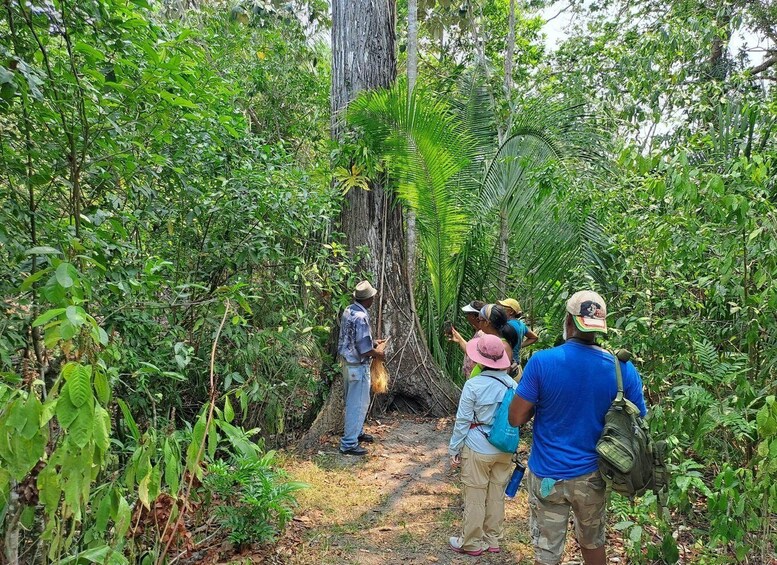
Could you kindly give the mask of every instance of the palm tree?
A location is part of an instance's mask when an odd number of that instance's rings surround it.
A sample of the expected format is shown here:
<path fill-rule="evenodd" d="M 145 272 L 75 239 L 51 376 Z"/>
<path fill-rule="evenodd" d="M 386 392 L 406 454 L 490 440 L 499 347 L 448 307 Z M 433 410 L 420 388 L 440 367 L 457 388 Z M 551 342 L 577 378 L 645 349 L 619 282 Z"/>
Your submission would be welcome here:
<path fill-rule="evenodd" d="M 500 144 L 490 96 L 475 72 L 464 77 L 457 96 L 450 103 L 416 88 L 409 97 L 403 82 L 392 88 L 363 94 L 349 106 L 348 121 L 363 132 L 364 139 L 384 161 L 396 187 L 396 196 L 416 213 L 419 250 L 419 272 L 416 293 L 427 342 L 437 362 L 455 375 L 458 358 L 451 355 L 441 331 L 445 319 L 456 320 L 459 304 L 475 298 L 495 299 L 500 275 L 499 253 L 500 215 L 506 220 L 510 235 L 510 256 L 515 258 L 508 271 L 510 286 L 544 313 L 554 310 L 559 295 L 566 290 L 574 265 L 593 265 L 592 274 L 598 272 L 597 263 L 576 260 L 587 253 L 599 262 L 604 239 L 593 221 L 564 205 L 565 197 L 555 193 L 552 184 L 592 176 L 603 159 L 599 150 L 600 138 L 581 105 L 554 103 L 540 99 L 524 103 L 522 113 L 513 116 Z"/>

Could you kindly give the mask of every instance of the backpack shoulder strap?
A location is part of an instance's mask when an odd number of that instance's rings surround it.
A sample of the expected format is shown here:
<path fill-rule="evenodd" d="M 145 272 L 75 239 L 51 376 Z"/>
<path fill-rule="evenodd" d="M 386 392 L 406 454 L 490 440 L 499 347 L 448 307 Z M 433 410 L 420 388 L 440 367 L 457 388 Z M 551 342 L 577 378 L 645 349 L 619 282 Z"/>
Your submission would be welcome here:
<path fill-rule="evenodd" d="M 488 377 L 495 380 L 507 388 L 508 390 L 512 388 L 500 379 L 492 375 L 482 373 L 476 376 Z M 477 419 L 477 415 L 473 410 L 475 421 L 472 423 L 480 429 L 480 426 L 485 424 L 484 422 L 480 422 L 478 418 Z M 482 433 L 487 436 L 481 429 Z"/>
<path fill-rule="evenodd" d="M 615 368 L 616 377 L 617 385 L 617 394 L 614 402 L 621 402 L 624 397 L 622 372 L 620 364 L 620 359 L 618 354 L 614 354 Z"/>
<path fill-rule="evenodd" d="M 495 380 L 507 388 L 512 388 L 503 381 L 500 379 L 492 375 L 486 374 L 481 373 L 481 374 L 477 376 L 483 376 L 491 378 Z"/>

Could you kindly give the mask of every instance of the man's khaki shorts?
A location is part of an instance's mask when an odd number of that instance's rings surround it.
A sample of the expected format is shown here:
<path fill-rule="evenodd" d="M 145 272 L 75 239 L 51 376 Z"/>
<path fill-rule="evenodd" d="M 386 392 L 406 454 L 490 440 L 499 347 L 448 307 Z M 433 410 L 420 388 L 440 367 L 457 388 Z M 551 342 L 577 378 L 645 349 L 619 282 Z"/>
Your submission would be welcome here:
<path fill-rule="evenodd" d="M 549 489 L 550 483 L 546 482 L 546 495 L 542 496 L 542 479 L 528 471 L 527 491 L 530 508 L 530 529 L 535 550 L 535 560 L 544 565 L 556 565 L 561 561 L 564 550 L 570 509 L 574 516 L 576 538 L 581 547 L 588 549 L 595 549 L 605 544 L 606 510 L 606 486 L 598 471 L 572 479 L 556 481 Z"/>

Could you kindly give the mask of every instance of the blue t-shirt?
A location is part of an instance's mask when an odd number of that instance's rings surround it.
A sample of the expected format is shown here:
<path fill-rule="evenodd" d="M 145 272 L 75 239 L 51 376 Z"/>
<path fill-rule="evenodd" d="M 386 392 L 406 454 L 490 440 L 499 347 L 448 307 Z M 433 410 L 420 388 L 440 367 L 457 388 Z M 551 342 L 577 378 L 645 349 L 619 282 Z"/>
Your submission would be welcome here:
<path fill-rule="evenodd" d="M 538 478 L 571 479 L 598 470 L 598 456 L 595 447 L 604 427 L 604 417 L 617 393 L 617 385 L 613 355 L 599 348 L 573 341 L 569 341 L 560 346 L 535 353 L 526 365 L 516 393 L 535 405 L 532 448 L 528 467 Z M 641 414 L 645 416 L 646 410 L 642 389 L 642 382 L 636 369 L 631 362 L 621 363 L 624 395 L 640 409 Z"/>
<path fill-rule="evenodd" d="M 525 337 L 528 332 L 528 328 L 524 322 L 520 320 L 516 319 L 510 319 L 507 323 L 514 328 L 518 336 L 518 340 L 513 350 L 513 362 L 519 362 L 519 355 L 522 343 Z"/>

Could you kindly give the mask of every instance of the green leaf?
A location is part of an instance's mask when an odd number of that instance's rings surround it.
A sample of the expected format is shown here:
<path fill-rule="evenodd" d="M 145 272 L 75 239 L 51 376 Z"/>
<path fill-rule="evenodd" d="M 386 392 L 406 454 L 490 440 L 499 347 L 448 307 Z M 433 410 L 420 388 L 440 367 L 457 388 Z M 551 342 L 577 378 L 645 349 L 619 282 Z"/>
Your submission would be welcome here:
<path fill-rule="evenodd" d="M 205 414 L 202 413 L 195 424 L 191 436 L 190 444 L 187 448 L 186 461 L 186 467 L 189 472 L 195 473 L 197 477 L 202 477 L 202 467 L 200 464 L 202 460 L 202 455 L 200 452 L 200 448 L 205 437 Z"/>
<path fill-rule="evenodd" d="M 99 343 L 99 344 L 104 346 L 108 345 L 109 339 L 107 334 L 102 327 L 92 328 L 91 335 L 95 343 Z"/>
<path fill-rule="evenodd" d="M 166 91 L 160 91 L 160 96 L 165 100 L 175 106 L 191 109 L 198 109 L 198 106 L 189 100 L 180 96 L 177 96 Z"/>
<path fill-rule="evenodd" d="M 667 564 L 672 565 L 679 561 L 679 552 L 676 540 L 674 538 L 670 533 L 666 533 L 663 538 L 661 548 L 663 559 Z"/>
<path fill-rule="evenodd" d="M 94 372 L 94 380 L 93 385 L 99 402 L 106 406 L 110 399 L 110 388 L 107 377 L 104 371 L 99 369 Z"/>
<path fill-rule="evenodd" d="M 10 405 L 7 409 L 8 417 L 6 425 L 18 433 L 25 427 L 27 420 L 27 414 L 24 399 L 18 396 Z"/>
<path fill-rule="evenodd" d="M 75 270 L 73 266 L 69 263 L 63 261 L 57 268 L 55 272 L 55 277 L 60 286 L 64 288 L 71 288 L 74 284 L 74 278 L 71 273 Z"/>
<path fill-rule="evenodd" d="M 105 56 L 103 52 L 83 42 L 78 41 L 74 47 L 75 51 L 84 54 L 89 62 L 100 61 L 105 61 Z"/>
<path fill-rule="evenodd" d="M 639 543 L 642 537 L 643 530 L 641 526 L 636 525 L 629 531 L 629 538 L 634 544 Z"/>
<path fill-rule="evenodd" d="M 92 398 L 91 375 L 92 369 L 90 365 L 83 365 L 71 362 L 66 365 L 66 369 L 71 366 L 70 370 L 63 369 L 63 375 L 68 385 L 70 398 L 73 405 L 79 408 Z"/>
<path fill-rule="evenodd" d="M 47 323 L 47 322 L 56 317 L 59 316 L 66 311 L 66 308 L 56 308 L 47 311 L 42 314 L 37 318 L 35 320 L 32 325 L 34 327 L 40 326 Z"/>
<path fill-rule="evenodd" d="M 26 422 L 21 432 L 22 438 L 29 440 L 33 439 L 37 434 L 41 432 L 41 428 L 40 421 L 43 407 L 36 394 L 28 393 L 28 397 L 24 408 L 26 415 Z"/>
<path fill-rule="evenodd" d="M 161 474 L 160 465 L 158 464 L 152 468 L 148 487 L 148 492 L 149 498 L 151 502 L 155 501 L 159 495 L 161 491 Z"/>
<path fill-rule="evenodd" d="M 54 464 L 51 461 L 41 472 L 38 476 L 37 481 L 37 485 L 39 492 L 40 502 L 42 503 L 47 514 L 54 512 L 59 505 L 60 499 L 62 492 L 59 479 L 59 475 Z"/>
<path fill-rule="evenodd" d="M 96 446 L 103 451 L 108 451 L 110 444 L 110 435 L 111 421 L 109 413 L 104 408 L 97 406 L 95 410 L 94 425 L 93 435 Z"/>
<path fill-rule="evenodd" d="M 137 425 L 126 403 L 121 399 L 117 399 L 117 402 L 122 412 L 124 419 L 125 423 L 131 434 L 136 442 L 140 442 L 140 433 Z"/>
<path fill-rule="evenodd" d="M 93 436 L 95 425 L 95 418 L 94 407 L 90 402 L 81 407 L 75 420 L 68 431 L 71 441 L 79 448 L 84 448 L 89 442 Z"/>
<path fill-rule="evenodd" d="M 28 440 L 17 434 L 10 438 L 10 444 L 14 457 L 8 462 L 8 469 L 12 475 L 17 481 L 21 481 L 32 469 L 43 456 L 47 438 L 44 434 L 39 434 Z"/>
<path fill-rule="evenodd" d="M 86 313 L 83 308 L 76 306 L 70 306 L 66 307 L 66 316 L 71 323 L 75 327 L 79 327 L 85 323 L 86 319 Z"/>
<path fill-rule="evenodd" d="M 59 561 L 60 565 L 74 565 L 86 562 L 104 565 L 126 565 L 129 561 L 119 552 L 107 545 L 102 545 L 85 550 L 78 554 Z"/>
<path fill-rule="evenodd" d="M 168 438 L 165 442 L 164 449 L 164 475 L 165 481 L 170 490 L 170 493 L 174 495 L 178 492 L 179 486 L 181 466 L 180 457 L 180 451 L 177 445 L 172 438 Z"/>
<path fill-rule="evenodd" d="M 61 251 L 49 246 L 41 246 L 35 247 L 25 250 L 25 255 L 61 255 L 62 253 Z"/>
<path fill-rule="evenodd" d="M 39 426 L 42 427 L 46 425 L 51 419 L 54 416 L 59 399 L 59 397 L 54 397 L 50 396 L 43 405 L 42 408 L 39 422 Z"/>
<path fill-rule="evenodd" d="M 130 508 L 126 500 L 123 496 L 119 497 L 118 509 L 114 518 L 116 534 L 117 538 L 123 538 L 126 534 L 130 526 L 131 518 L 131 513 Z"/>
<path fill-rule="evenodd" d="M 138 484 L 138 498 L 143 505 L 148 509 L 150 508 L 150 503 L 151 501 L 149 493 L 149 485 L 151 478 L 151 471 L 148 472 Z"/>
<path fill-rule="evenodd" d="M 69 320 L 64 320 L 66 321 L 62 322 L 58 329 L 59 331 L 59 336 L 62 340 L 67 341 L 73 338 L 77 333 L 76 327 L 72 325 Z"/>
<path fill-rule="evenodd" d="M 56 404 L 56 414 L 59 425 L 66 430 L 72 425 L 78 415 L 79 411 L 77 407 L 71 402 L 69 392 L 69 383 L 66 383 L 63 388 Z"/>
<path fill-rule="evenodd" d="M 20 287 L 20 292 L 25 292 L 32 288 L 33 284 L 39 280 L 44 276 L 50 272 L 51 268 L 49 267 L 40 270 L 26 278 Z"/>
<path fill-rule="evenodd" d="M 5 509 L 10 499 L 10 486 L 11 476 L 8 470 L 0 466 L 0 514 L 4 514 Z"/>
<path fill-rule="evenodd" d="M 41 290 L 43 295 L 49 302 L 56 304 L 60 304 L 65 300 L 66 294 L 66 290 L 57 281 L 56 276 L 51 276 Z"/>
<path fill-rule="evenodd" d="M 224 411 L 224 418 L 226 422 L 230 423 L 234 420 L 235 414 L 230 402 L 228 394 L 225 398 Z"/>
<path fill-rule="evenodd" d="M 94 529 L 98 532 L 104 532 L 107 530 L 108 522 L 110 518 L 111 502 L 111 494 L 107 493 L 100 499 L 95 516 L 95 520 Z"/>

